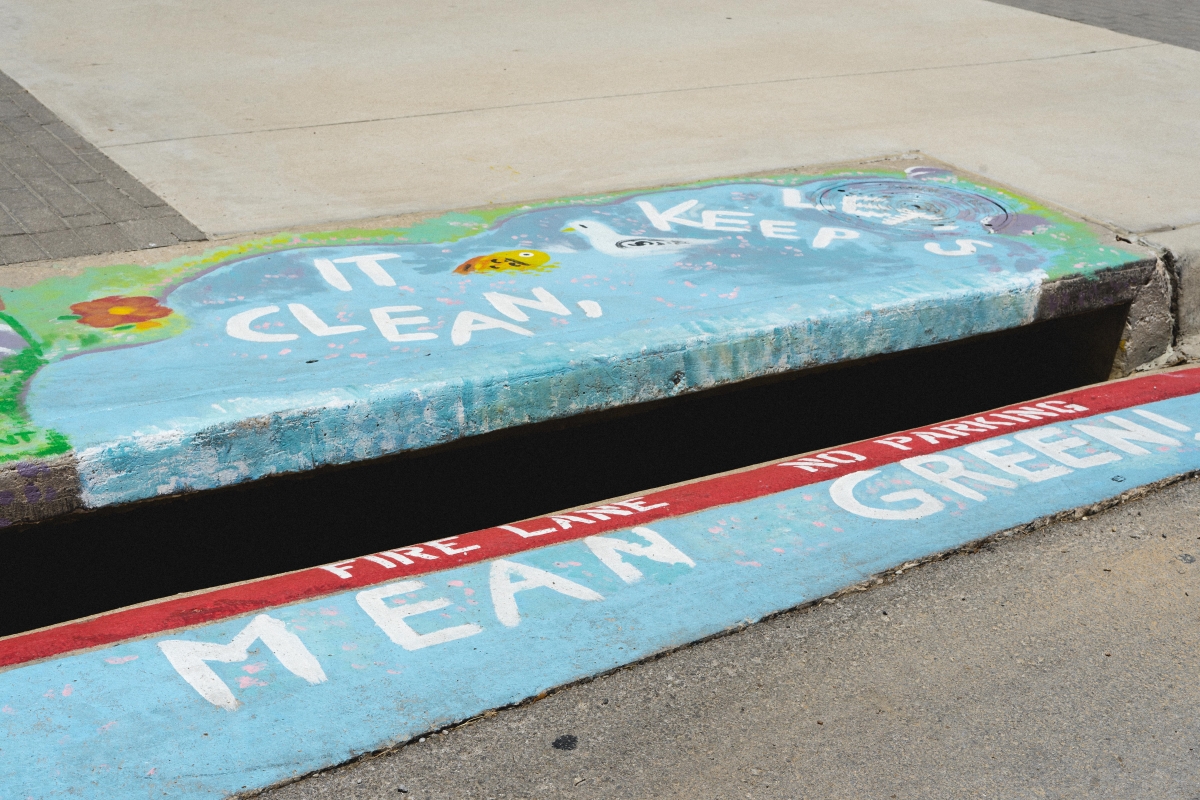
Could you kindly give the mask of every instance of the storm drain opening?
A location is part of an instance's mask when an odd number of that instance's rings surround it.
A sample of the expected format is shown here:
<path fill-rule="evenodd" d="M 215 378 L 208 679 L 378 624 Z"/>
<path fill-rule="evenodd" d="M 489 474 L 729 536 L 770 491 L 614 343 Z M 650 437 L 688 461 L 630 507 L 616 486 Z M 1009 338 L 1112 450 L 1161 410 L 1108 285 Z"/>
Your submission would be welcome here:
<path fill-rule="evenodd" d="M 1112 368 L 1129 308 L 1127 304 L 981 337 L 820 369 L 763 379 L 618 410 L 498 432 L 415 453 L 183 496 L 7 528 L 0 635 L 8 635 L 172 595 L 304 568 L 507 523 L 769 461 L 969 415 L 1106 380 Z"/>

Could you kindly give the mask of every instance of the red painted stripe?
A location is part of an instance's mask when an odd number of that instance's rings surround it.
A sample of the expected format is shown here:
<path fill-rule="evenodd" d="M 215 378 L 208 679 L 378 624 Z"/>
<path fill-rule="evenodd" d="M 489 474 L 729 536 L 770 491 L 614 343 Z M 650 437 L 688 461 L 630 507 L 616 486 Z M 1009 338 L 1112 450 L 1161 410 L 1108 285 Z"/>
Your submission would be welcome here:
<path fill-rule="evenodd" d="M 1102 384 L 898 434 L 909 438 L 907 451 L 882 443 L 882 437 L 808 455 L 810 460 L 830 453 L 830 459 L 844 461 L 810 471 L 784 465 L 798 457 L 646 494 L 631 506 L 617 507 L 630 512 L 625 517 L 599 506 L 570 515 L 593 522 L 568 522 L 572 527 L 563 530 L 548 516 L 511 526 L 485 529 L 422 546 L 421 551 L 435 561 L 409 553 L 411 564 L 402 564 L 386 553 L 375 556 L 396 565 L 390 568 L 363 558 L 351 560 L 345 579 L 323 566 L 167 599 L 0 639 L 0 668 L 139 637 L 206 623 L 413 575 L 427 574 L 596 534 L 748 500 L 828 480 L 853 472 L 883 466 L 913 456 L 942 450 L 1055 422 L 1055 417 L 1028 419 L 994 417 L 1045 403 L 1086 406 L 1086 410 L 1067 414 L 1066 419 L 1119 410 L 1128 407 L 1200 392 L 1200 367 L 1177 371 Z M 988 430 L 971 420 L 1004 421 L 1012 424 Z M 554 529 L 525 539 L 512 527 L 529 532 Z M 944 427 L 968 422 L 963 430 Z M 918 435 L 923 432 L 936 441 L 927 441 Z"/>

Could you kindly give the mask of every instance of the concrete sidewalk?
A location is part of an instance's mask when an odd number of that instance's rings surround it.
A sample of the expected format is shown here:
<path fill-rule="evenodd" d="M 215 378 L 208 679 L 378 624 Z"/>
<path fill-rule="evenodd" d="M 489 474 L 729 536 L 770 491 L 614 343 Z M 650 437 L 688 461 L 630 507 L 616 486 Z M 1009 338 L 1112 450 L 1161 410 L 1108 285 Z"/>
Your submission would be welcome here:
<path fill-rule="evenodd" d="M 994 798 L 1143 798 L 1191 800 L 1200 781 L 1200 726 L 1193 711 L 1200 699 L 1194 676 L 1200 667 L 1200 629 L 1194 623 L 1200 598 L 1200 483 L 1192 480 L 1090 518 L 1056 524 L 1032 534 L 920 567 L 881 586 L 803 611 L 794 612 L 487 717 L 395 751 L 258 795 L 266 800 L 414 798 L 686 798 L 788 800 Z"/>
<path fill-rule="evenodd" d="M 1090 216 L 1139 232 L 1200 223 L 1200 164 L 1192 145 L 1200 136 L 1200 53 L 979 0 L 875 0 L 835 6 L 810 0 L 711 7 L 677 0 L 657 4 L 469 3 L 450 7 L 357 0 L 337 6 L 225 2 L 197 8 L 134 0 L 103 0 L 81 7 L 66 0 L 5 0 L 0 6 L 0 68 L 209 235 L 664 184 L 918 150 Z"/>

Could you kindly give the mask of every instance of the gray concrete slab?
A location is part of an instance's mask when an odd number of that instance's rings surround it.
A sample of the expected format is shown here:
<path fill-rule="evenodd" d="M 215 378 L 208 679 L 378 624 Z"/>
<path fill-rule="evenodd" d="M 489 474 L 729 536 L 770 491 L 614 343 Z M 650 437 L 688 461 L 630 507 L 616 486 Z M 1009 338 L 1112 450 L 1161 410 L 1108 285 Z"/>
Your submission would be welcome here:
<path fill-rule="evenodd" d="M 878 0 L 838 6 L 812 0 L 715 6 L 691 3 L 471 3 L 452 6 L 361 0 L 336 5 L 220 2 L 202 8 L 147 0 L 104 0 L 81 7 L 66 0 L 0 1 L 0 67 L 208 233 L 256 230 L 654 185 L 919 150 L 1072 209 L 1137 231 L 1200 222 L 1200 164 L 1190 146 L 1200 135 L 1200 53 L 978 0 Z"/>
<path fill-rule="evenodd" d="M 1200 698 L 1194 677 L 1200 665 L 1200 629 L 1193 622 L 1200 600 L 1200 482 L 1191 480 L 1087 519 L 1064 522 L 893 576 L 888 583 L 805 611 L 788 613 L 738 632 L 560 691 L 538 702 L 497 712 L 414 744 L 259 795 L 269 799 L 406 797 L 423 798 L 744 798 L 1194 798 L 1200 775 L 1200 728 L 1193 710 Z"/>
<path fill-rule="evenodd" d="M 1190 0 L 1142 0 L 1132 3 L 1121 0 L 994 0 L 1003 4 L 1136 36 L 1155 40 L 1200 51 L 1200 6 Z"/>
<path fill-rule="evenodd" d="M 0 72 L 0 265 L 14 264 L 168 246 L 205 239 L 205 235 L 151 191 L 80 136 L 12 79 Z"/>

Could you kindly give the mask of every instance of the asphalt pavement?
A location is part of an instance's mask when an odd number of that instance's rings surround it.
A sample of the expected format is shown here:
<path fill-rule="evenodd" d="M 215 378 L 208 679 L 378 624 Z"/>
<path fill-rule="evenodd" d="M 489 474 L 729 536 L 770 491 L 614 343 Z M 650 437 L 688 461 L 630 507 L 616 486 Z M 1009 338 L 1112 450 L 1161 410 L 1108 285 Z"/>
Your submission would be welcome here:
<path fill-rule="evenodd" d="M 831 798 L 1144 798 L 1192 800 L 1200 795 L 1200 687 L 1195 680 L 1200 657 L 1200 481 L 1192 479 L 1092 517 L 1058 522 L 1028 534 L 997 538 L 970 555 L 956 555 L 890 577 L 886 584 L 793 612 L 551 694 L 539 701 L 489 714 L 450 731 L 260 795 L 271 800 L 326 798 L 709 798 L 713 800 Z"/>

